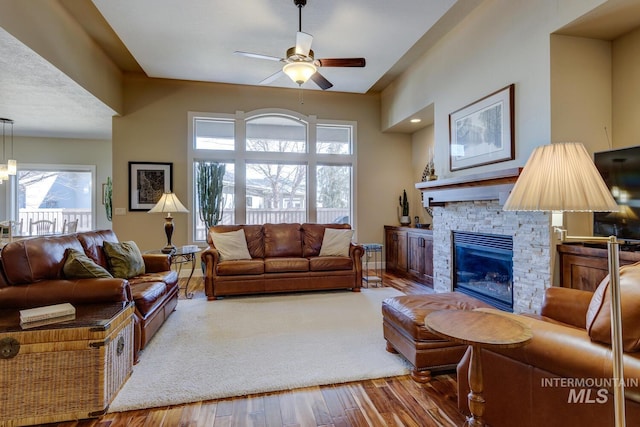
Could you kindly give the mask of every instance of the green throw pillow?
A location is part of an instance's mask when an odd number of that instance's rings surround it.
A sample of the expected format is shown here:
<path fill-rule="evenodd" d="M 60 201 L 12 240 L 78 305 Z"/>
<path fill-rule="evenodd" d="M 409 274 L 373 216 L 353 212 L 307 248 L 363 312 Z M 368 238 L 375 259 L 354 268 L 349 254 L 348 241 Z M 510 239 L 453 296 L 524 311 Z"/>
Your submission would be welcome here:
<path fill-rule="evenodd" d="M 135 242 L 132 241 L 116 243 L 106 242 L 103 243 L 103 249 L 107 258 L 111 273 L 114 277 L 128 279 L 145 273 L 145 265 L 140 251 Z"/>
<path fill-rule="evenodd" d="M 71 279 L 100 278 L 114 278 L 106 269 L 92 261 L 87 255 L 75 249 L 69 248 L 67 250 L 65 263 L 63 267 L 63 272 L 66 278 Z"/>

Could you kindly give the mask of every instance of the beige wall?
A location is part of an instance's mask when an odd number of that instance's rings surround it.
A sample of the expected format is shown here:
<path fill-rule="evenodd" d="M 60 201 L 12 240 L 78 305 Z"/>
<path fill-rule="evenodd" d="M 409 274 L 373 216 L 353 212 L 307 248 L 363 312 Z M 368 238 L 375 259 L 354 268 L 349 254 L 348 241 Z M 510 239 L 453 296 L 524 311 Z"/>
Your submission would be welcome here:
<path fill-rule="evenodd" d="M 612 42 L 613 44 L 612 58 L 613 70 L 613 148 L 619 148 L 640 145 L 640 96 L 640 54 L 640 28 Z"/>
<path fill-rule="evenodd" d="M 403 188 L 412 188 L 414 178 L 411 165 L 411 137 L 404 134 L 382 133 L 379 118 L 380 104 L 378 95 L 361 95 L 304 90 L 304 104 L 300 103 L 300 91 L 296 90 L 151 79 L 132 76 L 125 79 L 125 115 L 114 119 L 113 141 L 114 208 L 128 208 L 128 161 L 173 162 L 174 174 L 173 190 L 189 208 L 187 183 L 188 111 L 234 113 L 239 110 L 247 112 L 264 108 L 282 108 L 324 119 L 357 121 L 357 193 L 355 226 L 358 242 L 383 242 L 383 224 L 397 224 L 397 197 Z M 120 239 L 136 241 L 143 250 L 161 247 L 167 242 L 162 229 L 164 221 L 161 216 L 129 211 L 123 216 L 114 216 L 113 226 Z M 187 223 L 188 215 L 176 214 L 173 244 L 180 245 L 188 243 Z"/>
<path fill-rule="evenodd" d="M 534 147 L 550 142 L 550 48 L 549 35 L 555 30 L 596 6 L 603 1 L 572 1 L 542 0 L 536 1 L 486 0 L 388 87 L 382 92 L 382 128 L 393 126 L 431 103 L 435 105 L 434 132 L 436 174 L 441 178 L 523 166 Z M 449 171 L 448 152 L 449 133 L 448 118 L 449 113 L 515 82 L 515 139 L 516 145 L 515 160 L 453 173 Z"/>
<path fill-rule="evenodd" d="M 568 142 L 573 141 L 582 142 L 590 152 L 607 150 L 612 137 L 612 79 L 611 42 L 599 40 L 558 35 L 551 35 L 551 115 L 552 119 L 551 142 Z M 565 225 L 571 235 L 591 235 L 593 218 L 591 213 L 565 213 Z"/>
<path fill-rule="evenodd" d="M 430 125 L 412 134 L 412 157 L 413 179 L 415 183 L 420 182 L 422 178 L 422 174 L 426 166 L 430 159 L 430 153 L 432 153 L 434 148 L 434 126 Z M 414 216 L 419 216 L 422 223 L 432 223 L 431 217 L 424 208 L 422 199 L 421 192 L 413 186 L 411 188 L 411 205 L 412 225 Z"/>
<path fill-rule="evenodd" d="M 96 169 L 96 201 L 95 205 L 96 215 L 96 225 L 97 229 L 111 228 L 111 224 L 106 218 L 104 207 L 101 203 L 101 183 L 106 182 L 106 178 L 111 175 L 111 141 L 99 140 L 61 139 L 25 137 L 14 137 L 14 154 L 19 164 L 53 164 L 76 165 L 93 165 Z M 7 205 L 7 183 L 0 185 L 0 201 L 2 201 L 0 211 L 0 219 L 8 218 Z"/>

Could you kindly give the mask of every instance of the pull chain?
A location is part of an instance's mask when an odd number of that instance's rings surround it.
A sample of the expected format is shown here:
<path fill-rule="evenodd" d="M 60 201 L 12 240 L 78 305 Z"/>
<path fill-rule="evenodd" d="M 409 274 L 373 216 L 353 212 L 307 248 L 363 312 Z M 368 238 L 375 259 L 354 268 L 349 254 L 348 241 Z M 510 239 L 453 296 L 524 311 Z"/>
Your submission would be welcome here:
<path fill-rule="evenodd" d="M 304 100 L 303 93 L 304 93 L 302 88 L 300 85 L 299 92 L 299 102 L 302 106 L 304 104 Z"/>

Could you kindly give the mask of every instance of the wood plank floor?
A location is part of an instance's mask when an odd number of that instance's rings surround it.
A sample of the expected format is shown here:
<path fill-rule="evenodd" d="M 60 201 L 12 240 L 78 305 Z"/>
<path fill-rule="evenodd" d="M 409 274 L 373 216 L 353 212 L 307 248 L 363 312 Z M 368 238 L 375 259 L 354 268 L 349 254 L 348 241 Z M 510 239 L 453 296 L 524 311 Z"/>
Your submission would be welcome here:
<path fill-rule="evenodd" d="M 455 373 L 435 376 L 431 383 L 421 386 L 406 376 L 299 389 L 284 392 L 261 394 L 182 405 L 108 414 L 98 419 L 51 424 L 53 426 L 76 427 L 172 426 L 201 426 L 230 427 L 234 426 L 299 427 L 333 426 L 337 427 L 382 426 L 447 427 L 464 426 L 465 417 L 457 411 Z M 385 286 L 391 286 L 409 294 L 432 293 L 430 289 L 417 283 L 385 273 L 383 278 Z M 195 293 L 193 298 L 205 298 L 202 278 L 193 277 L 190 287 Z M 184 298 L 182 291 L 180 298 Z"/>

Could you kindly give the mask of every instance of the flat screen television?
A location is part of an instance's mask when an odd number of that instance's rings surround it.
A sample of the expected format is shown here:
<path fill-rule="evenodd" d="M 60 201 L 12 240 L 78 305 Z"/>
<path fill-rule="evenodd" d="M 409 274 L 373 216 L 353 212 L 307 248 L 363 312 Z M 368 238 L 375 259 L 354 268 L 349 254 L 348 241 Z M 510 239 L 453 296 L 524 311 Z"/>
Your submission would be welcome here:
<path fill-rule="evenodd" d="M 608 236 L 615 235 L 621 240 L 630 243 L 640 243 L 640 146 L 594 153 L 594 162 L 611 192 L 621 209 L 619 212 L 605 213 L 594 213 L 594 236 Z"/>

